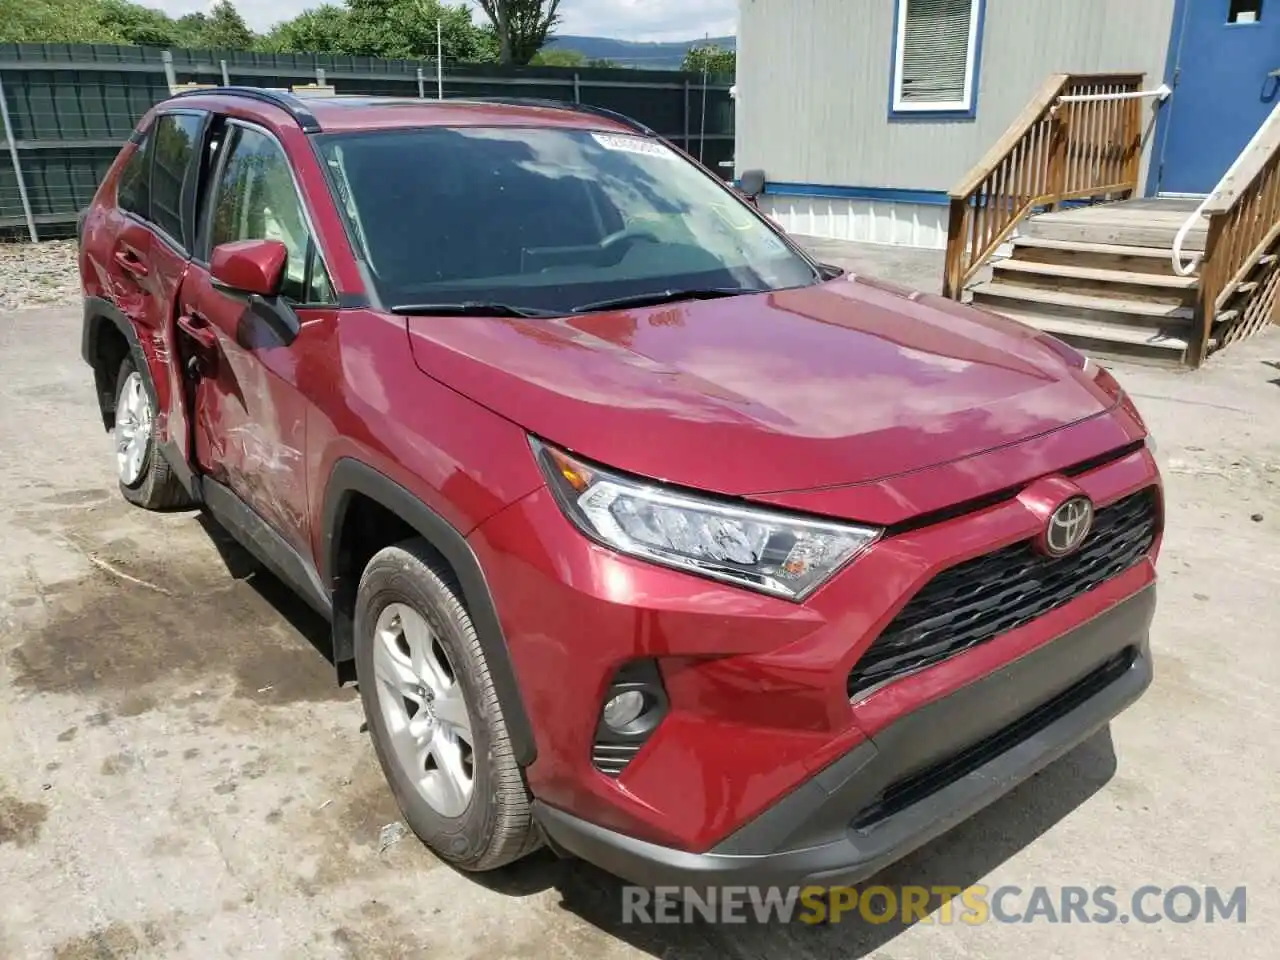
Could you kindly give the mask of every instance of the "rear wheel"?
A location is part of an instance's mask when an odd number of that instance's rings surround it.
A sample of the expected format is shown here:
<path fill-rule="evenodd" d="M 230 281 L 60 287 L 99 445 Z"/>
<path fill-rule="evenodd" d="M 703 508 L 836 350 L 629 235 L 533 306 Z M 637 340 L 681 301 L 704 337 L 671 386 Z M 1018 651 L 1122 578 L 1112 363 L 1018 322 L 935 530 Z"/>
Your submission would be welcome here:
<path fill-rule="evenodd" d="M 355 613 L 356 674 L 368 725 L 380 764 L 408 825 L 438 855 L 464 870 L 481 871 L 500 867 L 536 849 L 540 843 L 531 818 L 530 797 L 513 754 L 488 667 L 456 583 L 425 542 L 414 540 L 381 550 L 368 564 L 360 582 Z"/>
<path fill-rule="evenodd" d="M 168 461 L 160 454 L 154 441 L 153 430 L 155 413 L 152 401 L 153 393 L 146 379 L 146 372 L 138 368 L 131 357 L 126 357 L 118 371 L 113 435 L 117 475 L 121 491 L 126 500 L 145 509 L 158 510 L 186 506 L 190 501 L 185 490 L 171 471 Z"/>

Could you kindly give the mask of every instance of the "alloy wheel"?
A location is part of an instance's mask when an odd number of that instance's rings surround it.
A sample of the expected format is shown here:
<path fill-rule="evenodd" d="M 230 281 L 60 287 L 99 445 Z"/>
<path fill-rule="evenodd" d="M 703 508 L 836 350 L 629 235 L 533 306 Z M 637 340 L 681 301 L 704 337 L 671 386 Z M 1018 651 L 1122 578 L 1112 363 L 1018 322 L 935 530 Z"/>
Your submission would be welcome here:
<path fill-rule="evenodd" d="M 376 696 L 386 726 L 391 755 L 426 802 L 442 817 L 457 818 L 467 809 L 474 787 L 474 738 L 469 714 L 457 673 L 439 636 L 421 614 L 403 603 L 391 603 L 380 613 L 373 636 L 373 664 L 377 683 Z"/>
<path fill-rule="evenodd" d="M 149 400 L 145 391 L 141 375 L 135 370 L 128 375 L 117 398 L 114 433 L 118 478 L 127 486 L 134 486 L 145 472 L 152 431 L 153 416 Z"/>

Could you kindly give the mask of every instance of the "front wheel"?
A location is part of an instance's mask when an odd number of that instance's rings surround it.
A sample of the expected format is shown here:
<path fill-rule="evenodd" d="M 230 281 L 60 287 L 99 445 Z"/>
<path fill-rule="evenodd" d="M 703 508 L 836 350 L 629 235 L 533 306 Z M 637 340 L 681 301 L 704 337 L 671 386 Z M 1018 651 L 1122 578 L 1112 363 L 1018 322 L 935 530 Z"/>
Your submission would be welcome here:
<path fill-rule="evenodd" d="M 122 495 L 130 502 L 145 509 L 155 510 L 170 509 L 189 505 L 190 499 L 155 443 L 153 432 L 155 413 L 152 400 L 154 394 L 146 378 L 146 370 L 138 368 L 130 357 L 126 357 L 118 371 L 113 434 L 117 476 Z"/>
<path fill-rule="evenodd" d="M 538 848 L 539 841 L 530 813 L 530 797 L 513 754 L 486 661 L 456 582 L 424 541 L 414 540 L 381 550 L 369 563 L 359 585 L 355 615 L 356 675 L 368 725 L 379 762 L 407 824 L 437 855 L 463 869 L 479 872 L 503 866 Z"/>

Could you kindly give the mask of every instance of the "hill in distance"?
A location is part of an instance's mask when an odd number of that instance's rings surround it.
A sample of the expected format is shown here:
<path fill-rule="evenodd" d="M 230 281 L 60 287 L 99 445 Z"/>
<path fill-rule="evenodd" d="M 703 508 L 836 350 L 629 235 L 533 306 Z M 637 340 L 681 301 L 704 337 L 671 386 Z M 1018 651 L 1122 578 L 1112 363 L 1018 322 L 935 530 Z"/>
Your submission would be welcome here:
<path fill-rule="evenodd" d="M 674 70 L 679 69 L 688 50 L 693 47 L 708 44 L 736 51 L 736 38 L 731 36 L 726 37 L 700 38 L 676 42 L 637 42 L 608 38 L 565 35 L 555 37 L 547 43 L 547 48 L 570 49 L 579 52 L 589 60 L 600 59 L 612 61 L 620 66 L 656 70 Z"/>

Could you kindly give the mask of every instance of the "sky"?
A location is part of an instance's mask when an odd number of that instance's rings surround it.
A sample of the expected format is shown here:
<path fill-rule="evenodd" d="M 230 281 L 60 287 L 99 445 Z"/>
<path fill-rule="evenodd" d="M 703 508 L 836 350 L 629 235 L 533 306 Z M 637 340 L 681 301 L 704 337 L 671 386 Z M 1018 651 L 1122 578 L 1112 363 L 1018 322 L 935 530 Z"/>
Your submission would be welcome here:
<path fill-rule="evenodd" d="M 561 0 L 562 23 L 558 32 L 563 34 L 598 36 L 648 41 L 687 40 L 705 35 L 722 36 L 736 33 L 737 0 Z M 261 33 L 278 21 L 289 19 L 305 9 L 319 6 L 323 0 L 233 0 L 236 7 L 252 29 Z M 191 12 L 207 10 L 209 0 L 138 0 L 145 5 L 156 7 L 175 17 Z"/>

